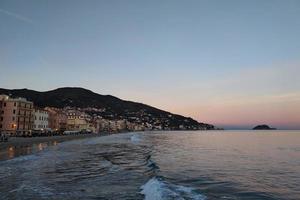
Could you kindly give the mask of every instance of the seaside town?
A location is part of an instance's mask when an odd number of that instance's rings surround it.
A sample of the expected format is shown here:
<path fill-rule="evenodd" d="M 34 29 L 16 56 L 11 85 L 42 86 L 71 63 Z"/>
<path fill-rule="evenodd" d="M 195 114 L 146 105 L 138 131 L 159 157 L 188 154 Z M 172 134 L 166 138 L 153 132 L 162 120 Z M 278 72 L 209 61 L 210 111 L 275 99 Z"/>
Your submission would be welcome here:
<path fill-rule="evenodd" d="M 86 133 L 114 132 L 131 131 L 138 131 L 145 130 L 147 126 L 129 122 L 126 120 L 106 120 L 99 116 L 91 116 L 86 112 L 96 110 L 92 108 L 88 108 L 84 109 L 67 107 L 62 109 L 51 107 L 39 108 L 34 106 L 34 103 L 29 101 L 24 98 L 11 98 L 6 95 L 0 95 L 0 130 L 11 136 L 36 136 L 65 134 Z"/>
<path fill-rule="evenodd" d="M 0 97 L 0 129 L 1 133 L 10 136 L 23 137 L 42 136 L 63 135 L 67 135 L 89 133 L 112 133 L 134 131 L 157 130 L 171 130 L 168 119 L 163 119 L 153 118 L 142 111 L 135 113 L 131 116 L 126 118 L 115 118 L 112 116 L 108 119 L 106 109 L 93 108 L 87 107 L 89 108 L 66 107 L 62 108 L 48 107 L 42 108 L 35 106 L 33 102 L 21 97 L 15 98 L 2 94 Z M 199 127 L 185 127 L 185 125 L 179 125 L 179 130 L 194 129 L 199 129 Z M 172 115 L 167 116 L 172 118 Z M 100 114 L 104 113 L 102 117 Z M 104 115 L 107 118 L 103 118 Z"/>

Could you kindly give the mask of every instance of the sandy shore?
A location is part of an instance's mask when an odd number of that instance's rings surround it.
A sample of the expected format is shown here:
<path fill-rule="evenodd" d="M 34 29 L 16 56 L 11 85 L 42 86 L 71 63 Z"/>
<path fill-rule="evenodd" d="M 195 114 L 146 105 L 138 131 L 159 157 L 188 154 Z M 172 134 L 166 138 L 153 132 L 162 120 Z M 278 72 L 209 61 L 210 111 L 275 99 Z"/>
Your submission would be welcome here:
<path fill-rule="evenodd" d="M 56 142 L 58 143 L 70 140 L 87 138 L 92 137 L 97 137 L 110 135 L 107 133 L 103 133 L 101 134 L 89 134 L 73 135 L 59 136 L 39 137 L 24 138 L 20 137 L 13 137 L 9 138 L 8 142 L 0 142 L 0 151 L 6 150 L 12 147 L 16 148 L 20 147 L 31 146 L 34 144 L 45 143 L 49 142 L 51 143 Z"/>

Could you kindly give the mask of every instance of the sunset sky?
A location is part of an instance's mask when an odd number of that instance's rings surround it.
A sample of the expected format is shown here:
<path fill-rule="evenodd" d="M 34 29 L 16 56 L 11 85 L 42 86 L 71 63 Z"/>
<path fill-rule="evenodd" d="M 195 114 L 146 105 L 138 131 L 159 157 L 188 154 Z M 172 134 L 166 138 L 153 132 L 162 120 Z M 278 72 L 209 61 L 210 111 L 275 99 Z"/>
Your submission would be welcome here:
<path fill-rule="evenodd" d="M 142 0 L 101 0 L 73 1 L 28 0 L 24 1 L 0 0 L 0 88 L 27 88 L 42 91 L 68 86 L 84 87 L 100 94 L 110 94 L 124 99 L 141 102 L 176 113 L 192 117 L 200 121 L 227 128 L 250 128 L 255 125 L 264 123 L 279 128 L 300 129 L 300 0 L 252 0 L 247 1 L 157 0 L 146 1 Z"/>

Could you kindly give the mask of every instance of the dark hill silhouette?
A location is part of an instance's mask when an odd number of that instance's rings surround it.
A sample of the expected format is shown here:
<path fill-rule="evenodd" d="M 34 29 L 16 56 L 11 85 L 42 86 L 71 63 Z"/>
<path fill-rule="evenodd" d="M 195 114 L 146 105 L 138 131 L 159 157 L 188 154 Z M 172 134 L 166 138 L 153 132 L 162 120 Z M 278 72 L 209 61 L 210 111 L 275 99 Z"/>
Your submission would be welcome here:
<path fill-rule="evenodd" d="M 269 126 L 265 124 L 261 125 L 257 125 L 257 126 L 252 129 L 254 130 L 276 130 L 276 128 L 272 128 Z"/>

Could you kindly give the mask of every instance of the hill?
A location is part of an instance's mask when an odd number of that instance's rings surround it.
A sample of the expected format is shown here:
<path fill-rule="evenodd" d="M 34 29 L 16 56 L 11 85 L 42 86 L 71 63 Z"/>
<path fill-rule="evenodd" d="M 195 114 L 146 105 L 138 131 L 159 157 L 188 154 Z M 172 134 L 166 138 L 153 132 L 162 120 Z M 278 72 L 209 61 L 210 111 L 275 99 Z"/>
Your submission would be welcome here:
<path fill-rule="evenodd" d="M 49 91 L 42 92 L 26 89 L 6 89 L 0 88 L 0 94 L 5 94 L 14 97 L 23 97 L 34 102 L 35 105 L 39 107 L 48 107 L 46 106 L 61 108 L 67 107 L 88 108 L 96 108 L 95 110 L 91 110 L 89 114 L 96 114 L 107 119 L 126 119 L 130 121 L 138 120 L 143 123 L 148 123 L 161 126 L 166 129 L 176 130 L 181 129 L 214 129 L 213 125 L 198 122 L 191 118 L 175 114 L 147 105 L 140 103 L 130 101 L 126 101 L 110 95 L 100 95 L 84 88 L 72 87 L 65 87 Z"/>

